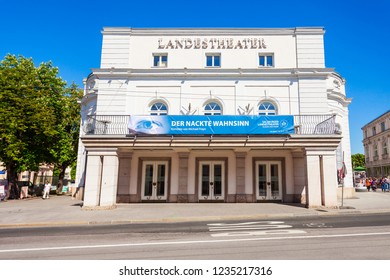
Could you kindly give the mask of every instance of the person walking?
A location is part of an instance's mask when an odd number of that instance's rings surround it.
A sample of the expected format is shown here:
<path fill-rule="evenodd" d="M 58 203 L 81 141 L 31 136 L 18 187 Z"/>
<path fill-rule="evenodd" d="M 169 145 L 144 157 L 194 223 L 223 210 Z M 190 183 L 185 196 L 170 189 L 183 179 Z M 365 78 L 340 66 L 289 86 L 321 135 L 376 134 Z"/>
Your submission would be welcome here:
<path fill-rule="evenodd" d="M 371 183 L 371 177 L 367 178 L 366 179 L 366 183 L 367 191 L 369 192 L 370 191 Z"/>
<path fill-rule="evenodd" d="M 44 186 L 44 190 L 43 197 L 41 198 L 45 199 L 49 199 L 49 196 L 51 188 L 51 185 L 47 180 Z"/>

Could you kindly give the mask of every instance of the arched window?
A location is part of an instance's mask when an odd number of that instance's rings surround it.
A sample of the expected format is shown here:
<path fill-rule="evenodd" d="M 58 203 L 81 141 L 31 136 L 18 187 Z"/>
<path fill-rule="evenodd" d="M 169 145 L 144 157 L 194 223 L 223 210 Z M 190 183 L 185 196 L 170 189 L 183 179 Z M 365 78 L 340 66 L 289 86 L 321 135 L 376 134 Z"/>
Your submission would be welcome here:
<path fill-rule="evenodd" d="M 261 102 L 258 108 L 258 115 L 277 115 L 277 111 L 276 106 L 272 103 L 268 101 L 263 101 L 265 102 Z"/>
<path fill-rule="evenodd" d="M 168 113 L 167 105 L 162 102 L 155 102 L 157 103 L 153 103 L 150 108 L 150 115 L 167 115 Z"/>
<path fill-rule="evenodd" d="M 208 102 L 204 107 L 204 115 L 220 115 L 222 114 L 222 110 L 220 105 L 218 103 L 214 102 Z"/>

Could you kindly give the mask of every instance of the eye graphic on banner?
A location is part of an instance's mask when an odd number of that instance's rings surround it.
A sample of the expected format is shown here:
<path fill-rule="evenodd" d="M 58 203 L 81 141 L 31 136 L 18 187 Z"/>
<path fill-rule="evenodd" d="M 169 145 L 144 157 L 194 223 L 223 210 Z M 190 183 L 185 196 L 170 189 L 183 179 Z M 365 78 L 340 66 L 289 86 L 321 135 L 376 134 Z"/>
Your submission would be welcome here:
<path fill-rule="evenodd" d="M 131 116 L 129 124 L 129 133 L 134 135 L 138 134 L 159 135 L 227 135 L 280 134 L 290 134 L 294 133 L 294 121 L 293 116 L 209 116 L 201 115 L 197 116 L 179 115 L 163 115 L 161 116 Z"/>

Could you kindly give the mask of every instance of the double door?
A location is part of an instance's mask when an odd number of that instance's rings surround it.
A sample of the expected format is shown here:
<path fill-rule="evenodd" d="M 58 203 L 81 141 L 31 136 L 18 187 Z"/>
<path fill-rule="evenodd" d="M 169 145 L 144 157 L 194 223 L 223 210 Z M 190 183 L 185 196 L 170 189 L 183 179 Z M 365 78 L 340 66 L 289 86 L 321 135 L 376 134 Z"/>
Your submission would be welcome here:
<path fill-rule="evenodd" d="M 282 200 L 282 182 L 281 161 L 256 161 L 256 192 L 257 200 Z"/>
<path fill-rule="evenodd" d="M 199 161 L 199 184 L 198 188 L 199 198 L 200 201 L 223 201 L 225 193 L 225 163 L 222 161 Z"/>
<path fill-rule="evenodd" d="M 168 177 L 168 161 L 144 161 L 142 168 L 142 181 L 141 196 L 142 200 L 148 200 L 159 201 L 159 200 L 163 201 L 167 199 Z"/>

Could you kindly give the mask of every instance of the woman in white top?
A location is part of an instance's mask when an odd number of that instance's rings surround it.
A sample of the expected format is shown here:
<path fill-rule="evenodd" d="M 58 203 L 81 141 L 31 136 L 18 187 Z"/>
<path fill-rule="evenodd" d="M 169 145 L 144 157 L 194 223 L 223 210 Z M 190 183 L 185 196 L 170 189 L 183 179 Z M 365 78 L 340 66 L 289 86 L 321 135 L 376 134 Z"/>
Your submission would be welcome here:
<path fill-rule="evenodd" d="M 51 185 L 47 180 L 46 183 L 44 187 L 43 199 L 47 199 L 45 198 L 49 199 L 49 194 L 51 189 Z"/>

